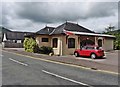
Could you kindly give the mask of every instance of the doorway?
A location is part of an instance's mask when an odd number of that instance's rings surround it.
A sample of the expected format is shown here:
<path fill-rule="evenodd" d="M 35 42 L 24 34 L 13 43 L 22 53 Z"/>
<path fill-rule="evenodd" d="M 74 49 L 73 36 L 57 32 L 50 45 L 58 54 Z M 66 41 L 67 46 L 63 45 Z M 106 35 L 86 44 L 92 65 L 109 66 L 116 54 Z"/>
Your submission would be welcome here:
<path fill-rule="evenodd" d="M 102 47 L 102 39 L 99 39 L 98 42 L 98 46 L 101 47 Z"/>

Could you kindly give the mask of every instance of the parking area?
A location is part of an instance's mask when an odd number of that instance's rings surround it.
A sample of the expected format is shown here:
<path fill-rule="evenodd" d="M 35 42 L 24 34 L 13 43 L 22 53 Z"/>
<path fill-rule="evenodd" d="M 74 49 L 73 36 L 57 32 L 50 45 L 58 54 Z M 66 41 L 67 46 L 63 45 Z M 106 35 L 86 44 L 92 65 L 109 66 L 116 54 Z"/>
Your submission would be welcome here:
<path fill-rule="evenodd" d="M 118 54 L 120 54 L 120 50 L 113 50 L 115 51 L 105 52 L 105 57 L 103 58 L 92 59 L 88 57 L 89 58 L 83 57 L 75 57 L 76 59 L 85 60 L 93 61 L 105 64 L 116 65 L 118 66 Z"/>

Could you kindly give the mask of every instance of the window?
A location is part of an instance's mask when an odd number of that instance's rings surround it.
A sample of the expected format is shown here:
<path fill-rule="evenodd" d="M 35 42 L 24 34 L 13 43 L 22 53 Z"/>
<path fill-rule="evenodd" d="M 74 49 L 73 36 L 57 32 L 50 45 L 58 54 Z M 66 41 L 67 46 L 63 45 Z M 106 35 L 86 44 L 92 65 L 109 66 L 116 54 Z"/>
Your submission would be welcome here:
<path fill-rule="evenodd" d="M 87 50 L 93 50 L 95 48 L 93 47 L 86 47 Z"/>
<path fill-rule="evenodd" d="M 48 38 L 42 38 L 42 42 L 48 42 Z"/>
<path fill-rule="evenodd" d="M 58 40 L 57 38 L 53 38 L 53 48 L 57 48 Z"/>
<path fill-rule="evenodd" d="M 75 48 L 75 39 L 73 38 L 69 38 L 68 41 L 68 48 Z"/>

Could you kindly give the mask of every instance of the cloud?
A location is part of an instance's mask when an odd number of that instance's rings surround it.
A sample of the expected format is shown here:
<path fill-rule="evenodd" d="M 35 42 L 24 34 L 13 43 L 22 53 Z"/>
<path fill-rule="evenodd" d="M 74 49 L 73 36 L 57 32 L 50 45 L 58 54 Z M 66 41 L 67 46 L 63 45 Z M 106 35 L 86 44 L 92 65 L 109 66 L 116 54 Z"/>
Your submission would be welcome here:
<path fill-rule="evenodd" d="M 103 25 L 105 25 L 112 22 L 111 20 L 116 23 L 116 21 L 112 20 L 115 18 L 116 20 L 116 15 L 118 11 L 118 7 L 116 2 L 7 2 L 2 4 L 3 9 L 2 7 L 2 23 L 3 25 L 9 27 L 7 28 L 12 28 L 17 30 L 32 31 L 36 31 L 44 27 L 46 24 L 56 26 L 61 23 L 65 22 L 66 20 L 70 21 L 77 22 L 81 23 L 89 28 L 94 29 L 98 30 L 97 29 L 103 28 L 102 24 L 103 26 L 102 19 L 105 24 Z M 108 20 L 107 21 L 107 22 L 104 21 Z M 96 21 L 98 20 L 99 22 Z M 84 20 L 84 24 L 83 22 Z"/>
<path fill-rule="evenodd" d="M 118 4 L 118 27 L 120 30 L 120 1 Z"/>
<path fill-rule="evenodd" d="M 66 2 L 68 3 L 62 2 L 57 2 L 59 3 L 52 2 L 46 3 L 48 2 L 31 2 L 33 3 L 29 2 L 30 3 L 26 2 L 22 2 L 24 3 L 17 3 L 20 9 L 16 9 L 16 13 L 19 17 L 32 20 L 33 21 L 37 22 L 52 23 L 64 21 L 66 20 L 75 21 L 79 19 L 85 19 L 97 17 L 97 18 L 102 17 L 112 16 L 115 15 L 115 11 L 117 11 L 117 3 L 111 2 L 106 2 L 108 3 L 102 2 L 90 2 L 92 3 L 88 2 Z"/>
<path fill-rule="evenodd" d="M 9 19 L 15 19 L 16 17 L 16 16 L 15 12 L 13 8 L 15 7 L 15 4 L 13 3 L 2 3 L 2 24 L 4 25 L 8 23 L 9 21 Z"/>

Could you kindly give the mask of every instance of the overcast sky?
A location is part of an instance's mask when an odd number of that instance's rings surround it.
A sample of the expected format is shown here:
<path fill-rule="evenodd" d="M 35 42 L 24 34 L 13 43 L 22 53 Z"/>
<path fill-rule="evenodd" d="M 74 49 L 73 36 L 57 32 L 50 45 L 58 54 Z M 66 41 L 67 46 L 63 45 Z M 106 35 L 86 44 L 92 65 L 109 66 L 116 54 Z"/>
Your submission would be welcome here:
<path fill-rule="evenodd" d="M 43 2 L 37 2 L 39 1 L 34 2 L 28 1 L 30 2 L 17 2 L 14 0 L 11 2 L 2 2 L 2 12 L 0 10 L 0 12 L 2 15 L 2 24 L 0 24 L 12 30 L 23 31 L 35 32 L 46 26 L 51 26 L 55 27 L 63 23 L 65 23 L 66 20 L 71 22 L 76 23 L 96 32 L 100 32 L 104 31 L 105 27 L 107 27 L 109 24 L 114 25 L 117 27 L 118 25 L 118 0 L 115 1 L 117 2 L 90 2 L 95 0 L 90 0 L 87 2 L 79 2 L 76 0 L 73 2 L 71 2 L 67 0 L 65 0 L 65 2 Z"/>

